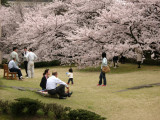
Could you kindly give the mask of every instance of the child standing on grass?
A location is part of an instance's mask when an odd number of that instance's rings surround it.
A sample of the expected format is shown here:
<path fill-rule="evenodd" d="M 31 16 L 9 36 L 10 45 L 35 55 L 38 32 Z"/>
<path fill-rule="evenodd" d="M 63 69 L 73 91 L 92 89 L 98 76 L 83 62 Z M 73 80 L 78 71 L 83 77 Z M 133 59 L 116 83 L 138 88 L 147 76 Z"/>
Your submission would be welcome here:
<path fill-rule="evenodd" d="M 71 80 L 73 86 L 73 69 L 71 68 L 70 67 L 69 72 L 66 73 L 69 78 L 69 79 L 67 84 L 69 84 Z"/>

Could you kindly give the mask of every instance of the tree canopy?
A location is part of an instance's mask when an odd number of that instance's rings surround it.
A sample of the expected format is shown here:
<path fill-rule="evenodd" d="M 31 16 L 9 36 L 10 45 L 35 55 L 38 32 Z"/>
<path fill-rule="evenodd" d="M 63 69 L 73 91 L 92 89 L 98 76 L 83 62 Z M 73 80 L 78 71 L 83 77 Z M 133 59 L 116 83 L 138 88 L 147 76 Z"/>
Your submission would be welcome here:
<path fill-rule="evenodd" d="M 157 0 L 151 0 L 145 1 L 141 0 L 137 1 L 111 0 L 66 0 L 61 1 L 59 0 L 55 0 L 54 2 L 46 4 L 34 4 L 26 6 L 19 3 L 19 4 L 7 8 L 3 6 L 0 12 L 2 21 L 2 31 L 4 40 L 2 40 L 3 44 L 4 44 L 1 49 L 3 49 L 3 46 L 11 46 L 18 45 L 22 50 L 24 46 L 33 48 L 36 53 L 39 57 L 39 61 L 48 61 L 58 59 L 64 64 L 76 63 L 81 66 L 98 66 L 101 58 L 101 54 L 104 50 L 107 54 L 107 58 L 110 59 L 116 54 L 122 54 L 128 58 L 135 58 L 135 54 L 134 50 L 137 46 L 141 46 L 144 52 L 144 53 L 149 51 L 152 55 L 152 59 L 159 59 L 160 43 L 160 14 L 160 2 Z M 3 51 L 8 55 L 9 50 Z"/>

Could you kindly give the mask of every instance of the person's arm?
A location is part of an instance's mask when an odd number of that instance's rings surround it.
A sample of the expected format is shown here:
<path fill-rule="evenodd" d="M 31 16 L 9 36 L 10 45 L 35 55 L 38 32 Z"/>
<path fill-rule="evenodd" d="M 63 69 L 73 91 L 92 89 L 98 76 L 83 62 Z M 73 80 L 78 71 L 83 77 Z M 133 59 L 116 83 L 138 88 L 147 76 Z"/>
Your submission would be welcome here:
<path fill-rule="evenodd" d="M 57 84 L 61 84 L 66 86 L 67 88 L 68 86 L 65 82 L 61 81 L 58 77 L 57 79 Z"/>
<path fill-rule="evenodd" d="M 19 62 L 20 62 L 19 59 L 17 52 L 16 54 L 16 61 Z"/>
<path fill-rule="evenodd" d="M 71 75 L 71 73 L 68 73 L 68 77 L 72 76 Z"/>
<path fill-rule="evenodd" d="M 67 93 L 69 93 L 69 87 L 65 87 L 67 88 Z"/>
<path fill-rule="evenodd" d="M 21 69 L 14 63 L 16 62 L 12 62 L 13 68 Z"/>

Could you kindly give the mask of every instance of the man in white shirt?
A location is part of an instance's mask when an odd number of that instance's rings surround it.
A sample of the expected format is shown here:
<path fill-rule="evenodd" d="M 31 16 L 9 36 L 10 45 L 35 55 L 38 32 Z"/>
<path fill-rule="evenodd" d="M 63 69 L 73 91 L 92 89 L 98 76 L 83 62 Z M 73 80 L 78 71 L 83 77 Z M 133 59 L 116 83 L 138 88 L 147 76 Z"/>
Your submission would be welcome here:
<path fill-rule="evenodd" d="M 66 99 L 66 97 L 70 97 L 72 95 L 72 91 L 70 94 L 69 92 L 69 88 L 67 84 L 59 79 L 58 77 L 57 79 L 58 73 L 57 72 L 53 72 L 51 78 L 50 76 L 47 80 L 46 89 L 47 89 L 49 94 L 52 95 L 58 94 L 59 95 L 59 99 Z M 67 92 L 65 94 L 65 86 L 67 88 Z M 57 88 L 57 84 L 61 84 L 58 86 Z"/>
<path fill-rule="evenodd" d="M 10 55 L 10 60 L 13 60 L 14 57 L 16 61 L 15 62 L 18 67 L 19 61 L 20 63 L 19 58 L 17 52 L 17 47 L 13 47 L 13 51 Z"/>
<path fill-rule="evenodd" d="M 37 58 L 37 55 L 36 57 L 35 53 L 32 52 L 32 47 L 31 49 L 30 47 L 29 52 L 26 56 L 26 58 L 28 62 L 28 76 L 29 78 L 33 78 L 34 76 L 34 62 Z"/>
<path fill-rule="evenodd" d="M 16 65 L 15 60 L 16 62 L 16 58 L 12 58 L 14 59 L 10 61 L 8 65 L 9 71 L 12 72 L 17 72 L 19 79 L 20 80 L 24 79 L 23 78 L 22 76 L 21 69 Z"/>
<path fill-rule="evenodd" d="M 28 70 L 27 72 L 28 68 L 28 62 L 26 57 L 28 53 L 27 48 L 28 47 L 24 47 L 24 52 L 22 53 L 24 64 L 25 71 L 26 73 L 26 77 L 28 77 Z"/>

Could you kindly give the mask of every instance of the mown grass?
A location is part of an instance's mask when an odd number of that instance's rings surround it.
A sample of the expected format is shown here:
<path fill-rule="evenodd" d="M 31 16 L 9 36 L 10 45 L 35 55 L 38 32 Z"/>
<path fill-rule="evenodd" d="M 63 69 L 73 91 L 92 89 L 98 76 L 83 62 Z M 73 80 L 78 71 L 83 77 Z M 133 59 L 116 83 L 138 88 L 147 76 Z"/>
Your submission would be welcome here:
<path fill-rule="evenodd" d="M 99 73 L 100 69 L 98 68 L 95 69 L 91 68 L 83 70 L 79 70 L 73 66 L 74 74 L 74 85 L 70 85 L 70 88 L 74 93 L 72 97 L 65 100 L 61 100 L 52 98 L 43 97 L 33 92 L 25 91 L 20 91 L 15 89 L 7 88 L 0 88 L 0 95 L 1 99 L 13 101 L 16 98 L 23 97 L 27 97 L 39 100 L 46 103 L 57 103 L 66 106 L 68 106 L 74 109 L 80 108 L 89 110 L 97 113 L 103 116 L 108 118 L 108 120 L 160 120 L 160 113 L 160 87 L 158 86 L 136 90 L 131 90 L 123 92 L 115 92 L 117 91 L 131 87 L 147 84 L 156 83 L 160 82 L 160 66 L 142 66 L 142 69 L 138 69 L 136 65 L 128 64 L 123 64 L 125 65 L 120 65 L 120 67 L 116 69 L 111 69 L 111 73 L 106 74 L 107 80 L 107 87 L 101 87 L 96 86 L 99 80 Z M 1 84 L 9 86 L 16 86 L 27 87 L 38 88 L 40 89 L 39 85 L 43 72 L 45 68 L 35 69 L 35 79 L 26 79 L 22 81 L 10 80 L 1 79 Z M 68 71 L 69 67 L 50 67 L 50 70 L 58 71 L 59 75 L 59 78 L 66 82 L 68 79 L 65 73 Z M 1 69 L 0 75 L 2 76 L 3 71 Z M 24 75 L 24 69 L 23 72 Z"/>

